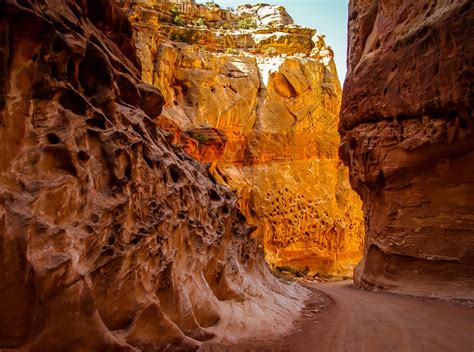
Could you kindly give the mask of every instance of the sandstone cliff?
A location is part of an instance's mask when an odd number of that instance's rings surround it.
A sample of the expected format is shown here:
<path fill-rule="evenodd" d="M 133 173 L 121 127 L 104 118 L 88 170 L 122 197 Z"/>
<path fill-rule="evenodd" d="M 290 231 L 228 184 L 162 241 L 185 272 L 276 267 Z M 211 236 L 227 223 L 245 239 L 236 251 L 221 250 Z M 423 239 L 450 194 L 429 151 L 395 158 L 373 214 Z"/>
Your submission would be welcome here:
<path fill-rule="evenodd" d="M 163 91 L 165 103 L 159 125 L 175 133 L 174 143 L 182 144 L 191 156 L 209 164 L 210 171 L 218 182 L 229 185 L 238 195 L 240 209 L 257 228 L 254 236 L 263 240 L 267 261 L 272 265 L 300 270 L 308 269 L 323 274 L 349 274 L 361 257 L 363 234 L 361 201 L 349 186 L 347 170 L 338 159 L 339 134 L 337 130 L 341 93 L 332 51 L 324 42 L 324 36 L 313 29 L 297 26 L 283 7 L 266 5 L 243 5 L 232 11 L 202 5 L 186 4 L 178 8 L 170 4 L 155 4 L 151 1 L 125 2 L 123 6 L 133 24 L 138 54 L 142 67 L 142 79 Z"/>
<path fill-rule="evenodd" d="M 345 84 L 340 129 L 343 136 L 341 157 L 350 168 L 351 182 L 364 201 L 367 235 L 364 259 L 356 270 L 356 284 L 368 288 L 379 287 L 405 293 L 443 297 L 474 298 L 474 138 L 473 110 L 474 14 L 473 1 L 465 0 L 428 2 L 422 1 L 374 1 L 352 0 L 350 4 L 349 37 L 350 41 L 348 77 Z"/>
<path fill-rule="evenodd" d="M 24 351 L 117 351 L 194 350 L 203 341 L 216 335 L 218 341 L 225 334 L 229 339 L 287 331 L 306 294 L 303 289 L 276 281 L 265 266 L 262 252 L 250 235 L 253 230 L 236 206 L 237 199 L 227 187 L 212 182 L 203 166 L 169 143 L 170 135 L 156 126 L 154 119 L 161 114 L 163 99 L 159 90 L 140 81 L 131 27 L 114 2 L 106 0 L 75 1 L 61 0 L 6 0 L 0 6 L 0 347 L 1 351 L 19 348 Z"/>

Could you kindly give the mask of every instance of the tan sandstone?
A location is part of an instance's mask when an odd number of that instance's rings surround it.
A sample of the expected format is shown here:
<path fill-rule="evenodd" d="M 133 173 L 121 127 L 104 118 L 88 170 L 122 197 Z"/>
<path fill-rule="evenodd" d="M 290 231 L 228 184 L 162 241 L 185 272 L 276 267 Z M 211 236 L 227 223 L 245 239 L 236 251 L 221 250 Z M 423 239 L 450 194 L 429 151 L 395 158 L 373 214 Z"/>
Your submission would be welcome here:
<path fill-rule="evenodd" d="M 125 2 L 124 8 L 132 21 L 138 54 L 141 62 L 143 79 L 163 91 L 165 104 L 159 125 L 174 133 L 174 142 L 183 145 L 190 155 L 209 164 L 209 169 L 218 182 L 229 185 L 238 195 L 240 208 L 251 223 L 258 226 L 254 236 L 263 240 L 267 261 L 276 267 L 287 267 L 292 270 L 308 270 L 322 274 L 350 275 L 361 254 L 364 233 L 360 198 L 350 188 L 347 170 L 338 159 L 339 134 L 337 130 L 341 92 L 331 48 L 325 44 L 323 35 L 312 29 L 297 26 L 282 6 L 242 5 L 233 12 L 194 4 L 187 4 L 180 15 L 186 22 L 179 25 L 172 22 L 171 4 L 157 5 L 144 1 L 138 4 Z M 253 24 L 251 28 L 238 28 L 242 18 Z M 197 18 L 206 19 L 205 25 L 192 25 Z"/>

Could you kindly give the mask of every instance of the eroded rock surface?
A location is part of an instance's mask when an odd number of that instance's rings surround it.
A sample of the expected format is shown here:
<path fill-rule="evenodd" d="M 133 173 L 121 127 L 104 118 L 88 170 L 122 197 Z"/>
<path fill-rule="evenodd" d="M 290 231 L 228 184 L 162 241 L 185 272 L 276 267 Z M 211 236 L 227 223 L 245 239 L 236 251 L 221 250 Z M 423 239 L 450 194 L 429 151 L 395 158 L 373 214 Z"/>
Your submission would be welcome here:
<path fill-rule="evenodd" d="M 348 77 L 345 84 L 340 129 L 342 136 L 341 157 L 350 168 L 351 182 L 364 201 L 367 235 L 364 259 L 356 270 L 356 284 L 367 288 L 378 287 L 406 293 L 442 297 L 474 298 L 474 172 L 473 75 L 474 49 L 474 7 L 472 1 L 464 0 L 430 2 L 418 1 L 371 1 L 353 0 L 350 4 L 349 36 L 350 40 Z"/>
<path fill-rule="evenodd" d="M 157 127 L 154 119 L 161 114 L 163 98 L 159 90 L 140 81 L 131 26 L 114 2 L 105 0 L 75 1 L 59 0 L 25 1 L 5 0 L 0 6 L 0 322 L 0 350 L 18 349 L 26 351 L 120 351 L 194 350 L 203 341 L 215 335 L 218 340 L 285 332 L 300 309 L 306 293 L 302 288 L 281 283 L 271 276 L 263 261 L 263 253 L 250 235 L 253 230 L 236 206 L 237 199 L 229 188 L 212 182 L 205 168 L 170 143 L 173 136 Z"/>
<path fill-rule="evenodd" d="M 347 170 L 338 159 L 339 136 L 337 130 L 341 93 L 331 48 L 325 44 L 324 36 L 313 29 L 297 26 L 282 6 L 258 5 L 243 5 L 232 11 L 190 3 L 180 9 L 179 16 L 184 23 L 172 23 L 177 10 L 171 4 L 155 5 L 150 1 L 134 2 L 124 1 L 123 6 L 132 21 L 144 80 L 160 88 L 164 96 L 165 104 L 159 125 L 175 134 L 174 142 L 183 145 L 192 156 L 209 164 L 210 171 L 219 183 L 230 185 L 238 195 L 240 209 L 257 228 L 254 236 L 263 240 L 267 260 L 275 266 L 318 272 L 322 274 L 350 274 L 361 256 L 363 235 L 361 201 L 349 186 Z"/>

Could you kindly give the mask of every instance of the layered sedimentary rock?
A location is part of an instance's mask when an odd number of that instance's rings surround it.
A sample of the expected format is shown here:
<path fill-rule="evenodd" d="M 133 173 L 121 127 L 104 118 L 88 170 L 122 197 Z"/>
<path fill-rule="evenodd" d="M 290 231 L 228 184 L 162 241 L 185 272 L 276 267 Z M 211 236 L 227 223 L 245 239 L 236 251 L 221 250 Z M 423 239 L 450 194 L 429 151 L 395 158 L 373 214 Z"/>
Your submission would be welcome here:
<path fill-rule="evenodd" d="M 361 201 L 349 186 L 347 170 L 338 159 L 339 136 L 337 130 L 341 93 L 331 48 L 325 44 L 323 35 L 313 29 L 297 26 L 282 6 L 244 5 L 233 11 L 223 10 L 218 7 L 188 4 L 179 11 L 170 4 L 156 6 L 150 1 L 124 2 L 123 6 L 133 24 L 138 54 L 141 62 L 143 79 L 163 91 L 165 104 L 159 125 L 175 134 L 174 143 L 182 144 L 190 155 L 209 164 L 209 169 L 219 183 L 230 185 L 238 195 L 240 209 L 257 228 L 254 237 L 263 240 L 267 259 L 272 265 L 329 274 L 349 274 L 361 257 L 363 234 Z M 176 15 L 182 22 L 176 25 Z"/>
<path fill-rule="evenodd" d="M 365 1 L 353 0 L 350 4 L 349 37 L 350 41 L 348 77 L 345 84 L 340 129 L 342 136 L 341 156 L 350 168 L 351 182 L 364 201 L 367 235 L 364 258 L 356 271 L 356 284 L 367 288 L 378 287 L 407 293 L 440 297 L 474 298 L 474 137 L 473 111 L 474 9 L 472 1 L 463 0 L 430 2 L 418 1 Z"/>
<path fill-rule="evenodd" d="M 228 187 L 211 182 L 206 168 L 169 143 L 173 136 L 157 127 L 154 119 L 161 114 L 163 99 L 159 90 L 140 81 L 130 23 L 111 0 L 77 1 L 24 1 L 6 0 L 0 6 L 0 323 L 0 350 L 18 349 L 25 351 L 122 351 L 193 350 L 204 340 L 225 335 L 228 340 L 287 331 L 306 294 L 303 289 L 276 281 L 265 266 L 259 244 L 249 236 L 253 230 L 236 206 L 237 199 Z"/>

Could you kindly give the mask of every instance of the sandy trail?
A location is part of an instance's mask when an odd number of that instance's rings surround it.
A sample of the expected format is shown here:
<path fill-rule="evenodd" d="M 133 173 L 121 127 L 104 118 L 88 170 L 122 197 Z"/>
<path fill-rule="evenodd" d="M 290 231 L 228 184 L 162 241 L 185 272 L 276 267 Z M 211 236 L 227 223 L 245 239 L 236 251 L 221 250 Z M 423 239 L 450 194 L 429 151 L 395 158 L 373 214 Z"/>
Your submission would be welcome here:
<path fill-rule="evenodd" d="M 209 351 L 274 351 L 369 352 L 388 352 L 392 351 L 415 352 L 419 351 L 434 352 L 474 352 L 474 309 L 450 303 L 404 296 L 380 292 L 370 292 L 354 288 L 350 281 L 336 283 L 318 284 L 308 286 L 314 291 L 314 298 L 309 301 L 303 316 L 296 324 L 296 330 L 289 335 L 276 340 L 257 340 L 230 346 L 210 346 L 202 350 Z M 327 306 L 318 312 L 321 301 L 321 295 L 318 291 L 325 293 L 330 298 L 326 298 Z"/>

